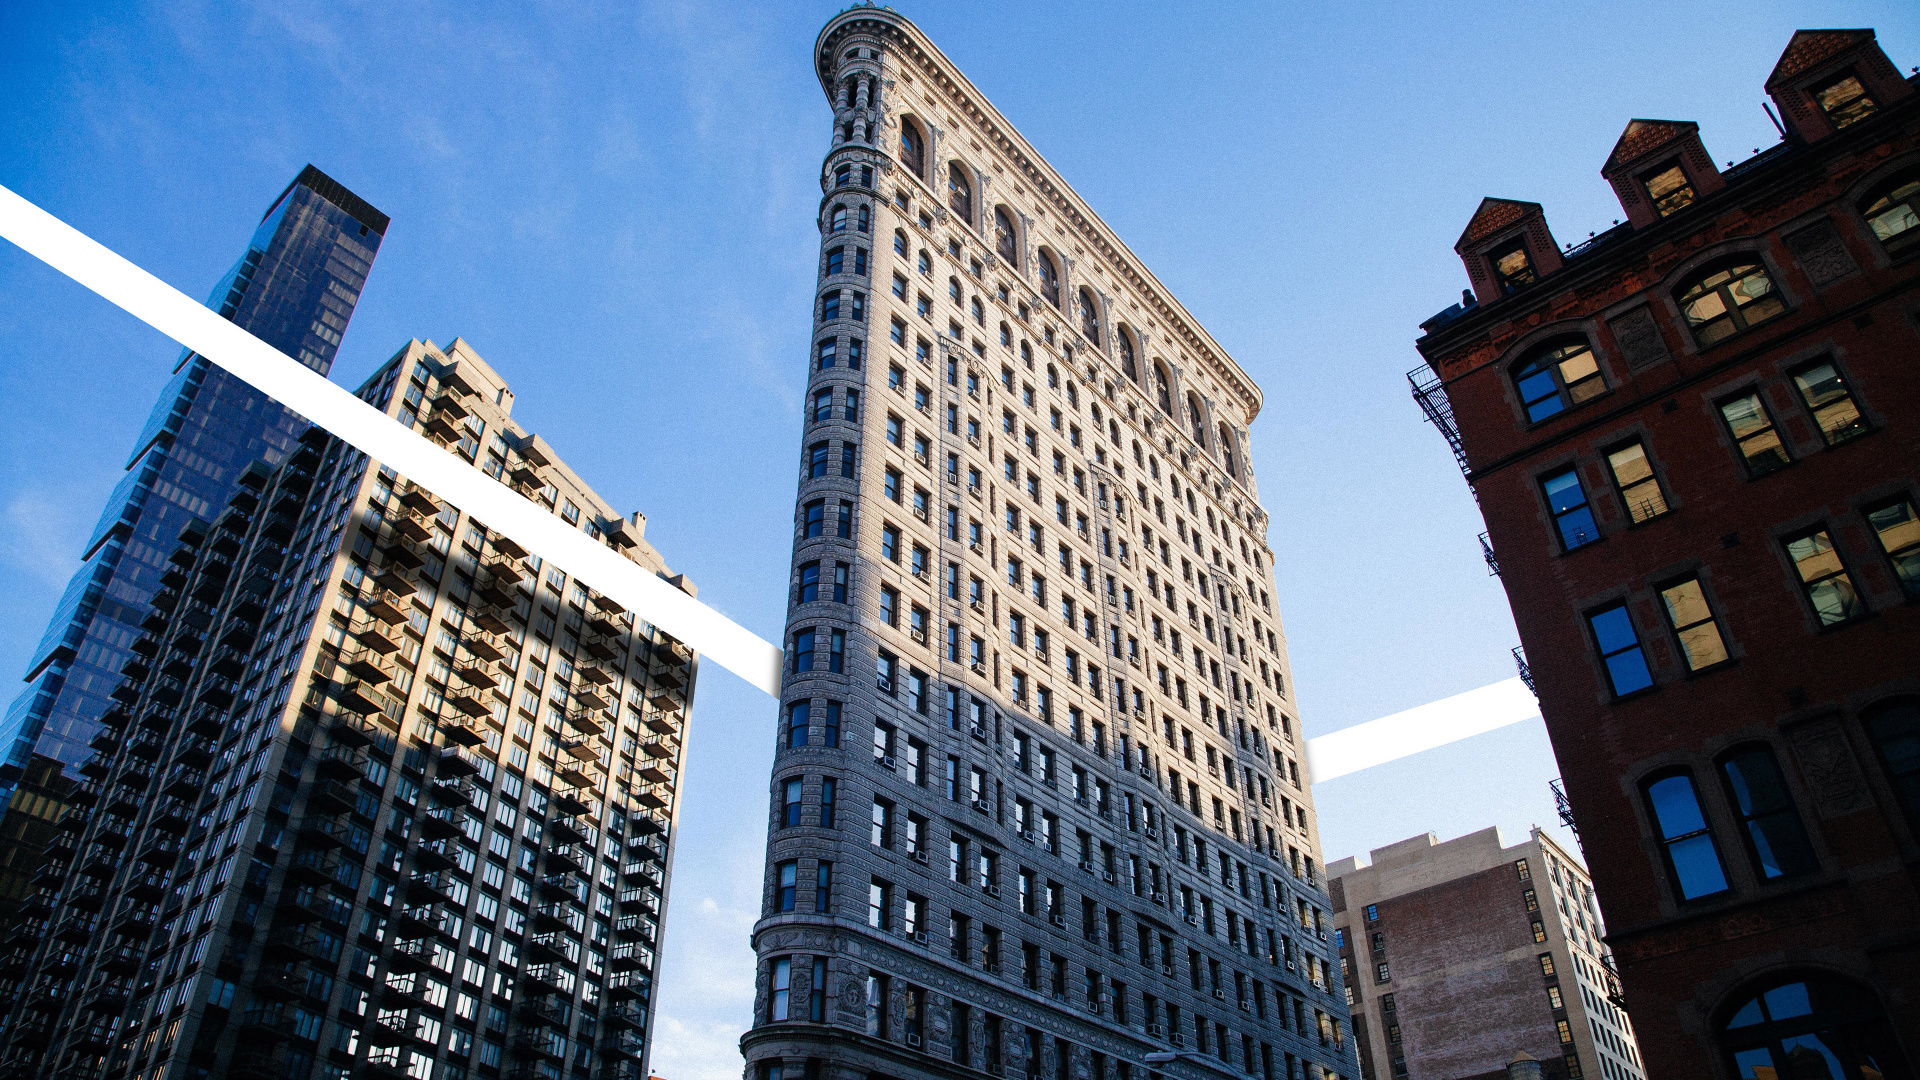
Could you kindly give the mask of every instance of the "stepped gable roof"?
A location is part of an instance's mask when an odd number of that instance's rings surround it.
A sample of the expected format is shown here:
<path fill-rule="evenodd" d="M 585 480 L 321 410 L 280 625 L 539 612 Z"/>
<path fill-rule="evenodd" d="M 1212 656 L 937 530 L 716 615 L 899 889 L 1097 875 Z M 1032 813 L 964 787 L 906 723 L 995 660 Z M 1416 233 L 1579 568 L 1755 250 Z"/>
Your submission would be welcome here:
<path fill-rule="evenodd" d="M 1795 32 L 1765 84 L 1770 87 L 1778 83 L 1792 79 L 1837 54 L 1863 41 L 1873 40 L 1875 36 L 1873 29 L 1835 29 L 1813 30 L 1803 29 Z"/>

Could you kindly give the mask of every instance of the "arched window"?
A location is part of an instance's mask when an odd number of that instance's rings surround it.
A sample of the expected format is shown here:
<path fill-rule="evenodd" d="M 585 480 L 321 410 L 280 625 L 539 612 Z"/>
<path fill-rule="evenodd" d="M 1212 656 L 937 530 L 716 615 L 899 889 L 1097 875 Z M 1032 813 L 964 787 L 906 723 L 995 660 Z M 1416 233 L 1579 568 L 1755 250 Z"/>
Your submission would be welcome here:
<path fill-rule="evenodd" d="M 1757 875 L 1767 881 L 1813 871 L 1819 867 L 1801 819 L 1772 750 L 1764 745 L 1743 747 L 1725 756 L 1720 763 L 1730 802 L 1740 822 L 1749 855 Z"/>
<path fill-rule="evenodd" d="M 1920 244 L 1920 171 L 1910 171 L 1880 185 L 1864 200 L 1861 210 L 1873 231 L 1891 255 L 1905 252 Z"/>
<path fill-rule="evenodd" d="M 1538 422 L 1599 395 L 1608 388 L 1588 343 L 1582 335 L 1554 339 L 1536 347 L 1516 369 L 1513 377 L 1530 422 Z"/>
<path fill-rule="evenodd" d="M 1796 974 L 1744 991 L 1719 1026 L 1719 1040 L 1732 1076 L 1743 1078 L 1812 1077 L 1828 1080 L 1868 1080 L 1911 1075 L 1880 1002 L 1870 989 L 1833 976 Z"/>
<path fill-rule="evenodd" d="M 1018 269 L 1017 234 L 1010 215 L 1004 207 L 996 207 L 994 211 L 995 247 L 998 254 L 1011 266 Z"/>
<path fill-rule="evenodd" d="M 1130 332 L 1123 327 L 1117 335 L 1123 373 L 1134 382 L 1138 383 L 1139 379 L 1134 346 Z"/>
<path fill-rule="evenodd" d="M 1691 776 L 1683 771 L 1664 775 L 1645 784 L 1643 790 L 1670 880 L 1679 899 L 1689 901 L 1726 892 L 1728 885 L 1714 838 L 1703 814 Z"/>
<path fill-rule="evenodd" d="M 893 246 L 895 253 L 903 257 L 907 256 L 909 252 L 907 236 L 903 230 L 896 230 L 894 237 Z"/>
<path fill-rule="evenodd" d="M 1218 430 L 1219 438 L 1219 447 L 1224 466 L 1229 475 L 1237 479 L 1239 475 L 1234 453 L 1234 440 L 1230 430 L 1225 423 L 1221 423 Z"/>
<path fill-rule="evenodd" d="M 1680 290 L 1678 300 L 1681 310 L 1699 345 L 1705 348 L 1782 312 L 1786 306 L 1763 266 L 1752 256 L 1740 256 L 1696 276 Z"/>
<path fill-rule="evenodd" d="M 1880 762 L 1913 831 L 1920 835 L 1920 703 L 1910 699 L 1876 707 L 1863 715 L 1863 722 Z"/>
<path fill-rule="evenodd" d="M 1096 346 L 1100 344 L 1098 311 L 1094 297 L 1090 290 L 1083 288 L 1080 292 L 1081 320 L 1081 330 L 1084 336 Z"/>
<path fill-rule="evenodd" d="M 1156 384 L 1157 403 L 1162 412 L 1170 416 L 1174 413 L 1171 398 L 1171 379 L 1165 366 L 1161 361 L 1155 360 L 1153 364 Z"/>
<path fill-rule="evenodd" d="M 847 208 L 842 205 L 837 205 L 832 208 L 830 215 L 830 232 L 837 233 L 845 231 L 847 224 Z"/>
<path fill-rule="evenodd" d="M 899 152 L 902 166 L 918 178 L 925 179 L 925 142 L 919 127 L 911 117 L 903 117 L 901 123 L 900 147 Z"/>
<path fill-rule="evenodd" d="M 1189 416 L 1195 442 L 1204 450 L 1207 446 L 1207 441 L 1204 410 L 1199 399 L 1196 394 L 1190 391 L 1187 400 Z"/>
<path fill-rule="evenodd" d="M 949 209 L 965 223 L 970 226 L 974 223 L 972 190 L 965 168 L 958 161 L 949 163 Z"/>
<path fill-rule="evenodd" d="M 1043 250 L 1038 253 L 1037 262 L 1043 297 L 1057 308 L 1061 305 L 1060 283 L 1058 270 L 1050 253 Z"/>

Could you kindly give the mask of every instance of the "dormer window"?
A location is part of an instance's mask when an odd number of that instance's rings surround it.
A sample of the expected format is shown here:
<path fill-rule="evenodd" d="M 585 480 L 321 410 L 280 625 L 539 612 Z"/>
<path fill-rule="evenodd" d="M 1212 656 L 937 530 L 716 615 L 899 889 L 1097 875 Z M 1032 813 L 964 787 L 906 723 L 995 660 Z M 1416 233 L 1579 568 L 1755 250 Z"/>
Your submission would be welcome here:
<path fill-rule="evenodd" d="M 1874 113 L 1878 107 L 1854 72 L 1848 71 L 1811 91 L 1813 99 L 1837 131 Z"/>
<path fill-rule="evenodd" d="M 1668 216 L 1696 201 L 1696 192 L 1677 160 L 1671 160 L 1641 175 L 1640 179 L 1659 217 Z"/>
<path fill-rule="evenodd" d="M 1500 288 L 1502 295 L 1509 295 L 1534 282 L 1536 275 L 1523 238 L 1516 238 L 1507 246 L 1489 253 L 1487 257 Z"/>
<path fill-rule="evenodd" d="M 1678 297 L 1680 308 L 1699 345 L 1707 347 L 1784 311 L 1787 307 L 1760 262 L 1742 258 L 1697 277 Z"/>
<path fill-rule="evenodd" d="M 1553 339 L 1536 348 L 1515 371 L 1514 379 L 1530 422 L 1539 422 L 1595 397 L 1608 388 L 1588 342 L 1582 335 Z"/>

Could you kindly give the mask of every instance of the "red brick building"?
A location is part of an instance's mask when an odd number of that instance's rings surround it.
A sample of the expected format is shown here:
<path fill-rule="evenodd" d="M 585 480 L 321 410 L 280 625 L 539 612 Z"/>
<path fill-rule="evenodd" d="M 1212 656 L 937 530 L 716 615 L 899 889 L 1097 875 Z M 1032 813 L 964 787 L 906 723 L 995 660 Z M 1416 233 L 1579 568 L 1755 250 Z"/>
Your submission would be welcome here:
<path fill-rule="evenodd" d="M 1632 120 L 1600 170 L 1620 199 L 1626 222 L 1572 249 L 1556 244 L 1539 204 L 1485 199 L 1457 245 L 1474 291 L 1424 325 L 1414 392 L 1453 445 L 1485 517 L 1595 883 L 1649 1077 L 1912 1077 L 1920 1052 L 1920 273 L 1920 79 L 1903 79 L 1867 30 L 1798 31 L 1765 84 L 1785 128 L 1780 144 L 1721 171 L 1692 122 Z"/>

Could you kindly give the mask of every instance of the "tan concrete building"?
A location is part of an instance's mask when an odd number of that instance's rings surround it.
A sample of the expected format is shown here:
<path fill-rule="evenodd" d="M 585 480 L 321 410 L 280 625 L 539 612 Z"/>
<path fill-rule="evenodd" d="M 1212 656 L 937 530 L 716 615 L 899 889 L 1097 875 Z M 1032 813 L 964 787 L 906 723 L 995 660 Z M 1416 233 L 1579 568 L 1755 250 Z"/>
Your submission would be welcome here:
<path fill-rule="evenodd" d="M 1591 882 L 1580 860 L 1536 827 L 1525 841 L 1506 848 L 1494 827 L 1441 843 L 1431 832 L 1371 851 L 1368 864 L 1352 856 L 1329 865 L 1336 937 L 1366 1080 L 1454 1080 L 1508 1076 L 1506 1066 L 1520 1052 L 1540 1060 L 1547 1080 L 1641 1080 L 1644 1075 L 1628 1018 L 1621 1007 Z"/>
<path fill-rule="evenodd" d="M 859 6 L 828 22 L 813 53 L 833 113 L 818 213 L 821 248 L 799 473 L 785 681 L 771 794 L 765 913 L 755 932 L 760 984 L 753 1027 L 741 1041 L 750 1078 L 1026 1075 L 1129 1080 L 1149 1072 L 1319 1080 L 1358 1072 L 1328 942 L 1330 918 L 1261 509 L 1248 457 L 1247 430 L 1262 404 L 1259 388 L 967 78 L 910 22 L 886 8 Z"/>

